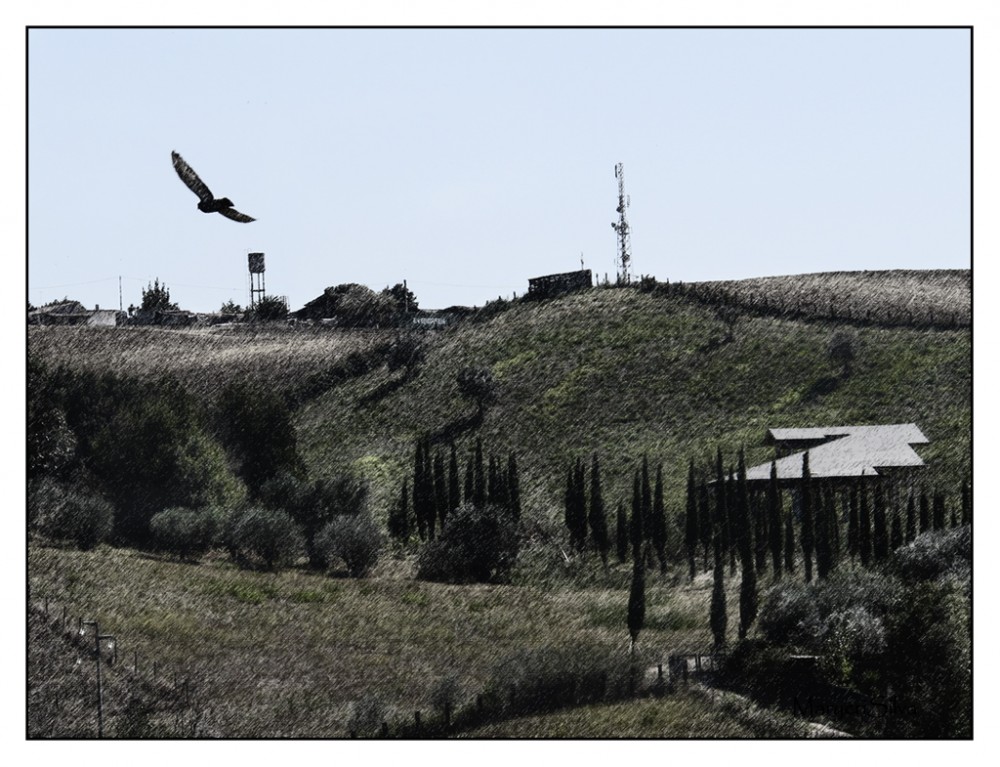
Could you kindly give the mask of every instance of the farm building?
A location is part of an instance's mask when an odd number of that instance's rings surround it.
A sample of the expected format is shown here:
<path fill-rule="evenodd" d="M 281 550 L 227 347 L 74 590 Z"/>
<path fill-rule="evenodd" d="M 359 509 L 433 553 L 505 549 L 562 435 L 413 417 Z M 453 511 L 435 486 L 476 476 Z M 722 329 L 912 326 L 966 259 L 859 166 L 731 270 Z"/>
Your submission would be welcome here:
<path fill-rule="evenodd" d="M 786 483 L 801 478 L 804 453 L 808 451 L 810 474 L 816 480 L 853 480 L 862 476 L 872 477 L 905 475 L 926 465 L 911 446 L 930 442 L 914 423 L 907 424 L 769 429 L 764 444 L 773 444 L 776 449 L 776 468 L 779 482 Z M 747 470 L 747 482 L 766 482 L 770 479 L 771 463 L 764 463 Z"/>
<path fill-rule="evenodd" d="M 548 298 L 579 290 L 591 288 L 593 284 L 591 271 L 587 269 L 572 272 L 542 276 L 529 279 L 528 298 Z"/>
<path fill-rule="evenodd" d="M 915 423 L 903 424 L 769 429 L 764 443 L 774 445 L 776 450 L 775 465 L 779 484 L 792 490 L 793 505 L 797 506 L 804 454 L 808 451 L 810 475 L 814 483 L 832 488 L 842 493 L 859 480 L 884 483 L 891 503 L 896 503 L 914 489 L 916 474 L 927 466 L 912 446 L 930 443 Z M 759 494 L 770 480 L 771 461 L 747 469 L 747 482 Z"/>
<path fill-rule="evenodd" d="M 120 321 L 118 310 L 101 310 L 99 306 L 92 310 L 87 310 L 83 305 L 76 301 L 65 301 L 42 307 L 33 311 L 28 314 L 28 323 L 35 325 L 63 325 L 116 326 Z"/>

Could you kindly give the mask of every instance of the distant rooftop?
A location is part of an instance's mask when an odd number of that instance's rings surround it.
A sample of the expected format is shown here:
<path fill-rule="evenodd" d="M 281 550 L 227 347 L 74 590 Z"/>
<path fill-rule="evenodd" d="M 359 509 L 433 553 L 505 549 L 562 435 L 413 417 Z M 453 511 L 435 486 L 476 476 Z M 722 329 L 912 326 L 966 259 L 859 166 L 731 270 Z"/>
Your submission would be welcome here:
<path fill-rule="evenodd" d="M 765 440 L 766 443 L 808 447 L 810 473 L 815 478 L 844 478 L 879 475 L 880 470 L 924 466 L 924 462 L 911 446 L 930 442 L 914 423 L 905 424 L 770 429 Z M 803 454 L 806 449 L 776 460 L 778 480 L 793 480 L 801 477 Z M 764 481 L 770 478 L 771 462 L 747 469 L 747 481 Z"/>

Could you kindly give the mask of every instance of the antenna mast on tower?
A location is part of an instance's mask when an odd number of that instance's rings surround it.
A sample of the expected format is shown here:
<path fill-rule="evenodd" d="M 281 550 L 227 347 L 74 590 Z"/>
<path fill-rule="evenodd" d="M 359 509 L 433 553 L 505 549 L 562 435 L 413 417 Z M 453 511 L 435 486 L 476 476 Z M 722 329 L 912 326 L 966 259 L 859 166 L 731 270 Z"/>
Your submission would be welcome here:
<path fill-rule="evenodd" d="M 627 284 L 631 282 L 631 251 L 630 228 L 626 216 L 626 208 L 630 206 L 630 199 L 626 197 L 624 190 L 624 182 L 623 163 L 618 163 L 615 167 L 615 174 L 618 181 L 618 206 L 616 210 L 619 215 L 618 221 L 611 224 L 617 233 L 618 239 L 618 249 L 616 257 L 616 266 L 618 270 L 617 279 L 619 284 Z"/>

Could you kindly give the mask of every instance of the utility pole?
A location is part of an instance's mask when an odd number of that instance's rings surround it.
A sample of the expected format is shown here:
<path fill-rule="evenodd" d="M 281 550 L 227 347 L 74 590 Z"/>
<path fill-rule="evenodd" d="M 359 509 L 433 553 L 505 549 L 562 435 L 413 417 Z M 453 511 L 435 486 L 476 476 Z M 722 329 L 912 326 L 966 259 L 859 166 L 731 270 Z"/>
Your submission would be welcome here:
<path fill-rule="evenodd" d="M 109 640 L 116 644 L 116 638 L 112 635 L 101 635 L 99 631 L 99 626 L 97 621 L 85 621 L 82 625 L 93 625 L 95 634 L 95 653 L 96 669 L 98 716 L 98 738 L 103 738 L 103 697 L 101 667 L 101 642 L 104 640 Z"/>
<path fill-rule="evenodd" d="M 623 163 L 618 163 L 615 167 L 615 174 L 618 181 L 618 205 L 616 211 L 619 215 L 618 221 L 611 224 L 617 233 L 618 239 L 618 248 L 616 262 L 618 273 L 617 278 L 618 284 L 629 284 L 631 280 L 631 252 L 630 229 L 626 216 L 626 210 L 630 205 L 630 199 L 624 193 L 624 182 Z"/>

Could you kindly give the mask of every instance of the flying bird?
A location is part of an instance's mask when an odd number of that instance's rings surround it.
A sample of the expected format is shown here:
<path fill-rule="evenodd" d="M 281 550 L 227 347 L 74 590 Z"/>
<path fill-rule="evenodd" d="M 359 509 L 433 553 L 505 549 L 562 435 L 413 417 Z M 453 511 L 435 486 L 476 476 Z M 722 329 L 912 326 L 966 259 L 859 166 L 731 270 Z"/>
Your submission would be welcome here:
<path fill-rule="evenodd" d="M 174 168 L 181 180 L 201 199 L 197 206 L 199 210 L 206 213 L 217 212 L 230 219 L 238 222 L 247 223 L 255 221 L 255 219 L 234 209 L 232 201 L 228 198 L 215 198 L 209 189 L 190 166 L 176 151 L 172 151 L 172 159 Z"/>

